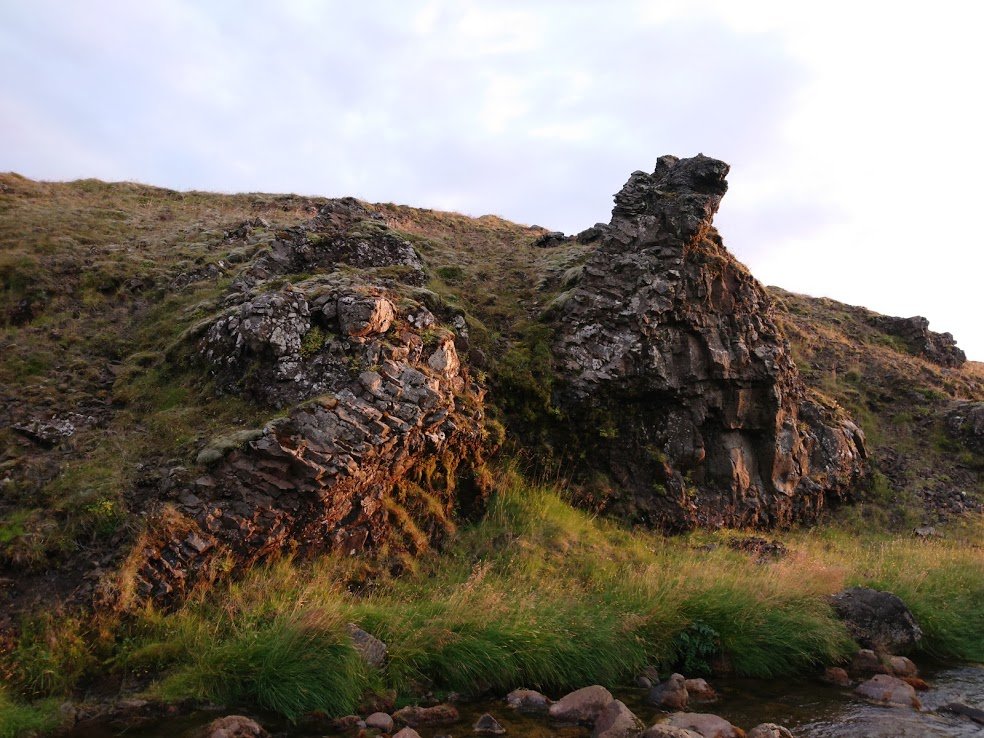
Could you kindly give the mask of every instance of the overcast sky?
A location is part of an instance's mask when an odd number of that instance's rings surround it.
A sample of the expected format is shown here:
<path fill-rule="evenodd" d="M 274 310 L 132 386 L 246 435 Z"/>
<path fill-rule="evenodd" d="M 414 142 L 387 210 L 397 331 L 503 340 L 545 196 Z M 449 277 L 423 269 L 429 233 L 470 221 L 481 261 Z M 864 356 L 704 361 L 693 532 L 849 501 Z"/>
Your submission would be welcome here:
<path fill-rule="evenodd" d="M 952 332 L 971 358 L 984 360 L 981 296 L 984 267 L 977 217 L 984 190 L 982 7 L 978 2 L 741 2 L 437 1 L 348 2 L 215 0 L 0 0 L 0 168 L 38 179 L 134 180 L 172 188 L 341 195 L 504 217 L 571 233 L 609 218 L 613 196 L 634 169 L 652 170 L 658 155 L 704 153 L 731 163 L 730 188 L 717 222 L 727 245 L 763 282 L 903 316 L 925 314 L 934 330 Z"/>

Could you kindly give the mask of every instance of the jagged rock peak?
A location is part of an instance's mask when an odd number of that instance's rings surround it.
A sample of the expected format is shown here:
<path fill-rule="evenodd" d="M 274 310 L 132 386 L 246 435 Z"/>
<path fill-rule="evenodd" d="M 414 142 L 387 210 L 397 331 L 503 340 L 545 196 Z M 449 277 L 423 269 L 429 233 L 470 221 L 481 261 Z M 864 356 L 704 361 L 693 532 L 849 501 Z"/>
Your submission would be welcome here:
<path fill-rule="evenodd" d="M 862 432 L 838 407 L 812 399 L 799 377 L 786 340 L 774 319 L 771 299 L 748 271 L 725 248 L 711 222 L 727 186 L 728 164 L 700 155 L 689 159 L 661 156 L 652 175 L 635 171 L 615 198 L 611 224 L 586 262 L 581 280 L 559 307 L 554 355 L 560 376 L 557 398 L 578 428 L 595 428 L 599 436 L 587 463 L 613 480 L 613 508 L 641 520 L 669 527 L 700 525 L 781 525 L 817 515 L 828 496 L 844 495 L 866 472 Z"/>

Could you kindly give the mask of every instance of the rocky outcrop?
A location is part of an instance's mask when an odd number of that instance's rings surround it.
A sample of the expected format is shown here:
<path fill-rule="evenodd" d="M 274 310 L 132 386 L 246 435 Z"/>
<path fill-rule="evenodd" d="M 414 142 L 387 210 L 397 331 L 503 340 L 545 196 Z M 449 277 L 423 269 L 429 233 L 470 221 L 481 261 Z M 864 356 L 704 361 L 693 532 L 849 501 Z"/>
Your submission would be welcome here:
<path fill-rule="evenodd" d="M 557 401 L 582 434 L 592 434 L 589 464 L 609 475 L 617 492 L 609 506 L 638 520 L 674 529 L 699 525 L 772 526 L 816 517 L 830 498 L 841 498 L 866 475 L 865 443 L 859 427 L 838 407 L 809 394 L 799 377 L 786 341 L 774 319 L 771 301 L 760 284 L 727 252 L 711 221 L 727 188 L 728 164 L 701 155 L 690 159 L 662 156 L 653 173 L 635 172 L 615 198 L 612 220 L 585 265 L 579 285 L 557 302 L 555 356 L 560 376 Z"/>
<path fill-rule="evenodd" d="M 984 455 L 984 402 L 965 402 L 954 403 L 945 416 L 945 426 L 948 434 L 974 452 Z"/>
<path fill-rule="evenodd" d="M 304 555 L 330 551 L 351 555 L 376 552 L 385 546 L 397 567 L 403 554 L 415 555 L 441 543 L 454 528 L 456 515 L 477 508 L 485 491 L 479 470 L 484 454 L 483 388 L 473 380 L 457 355 L 457 344 L 467 348 L 467 324 L 429 292 L 377 275 L 382 266 L 407 267 L 412 260 L 384 229 L 352 241 L 349 209 L 340 214 L 325 208 L 309 229 L 299 229 L 248 266 L 217 314 L 188 331 L 182 345 L 192 347 L 191 361 L 207 369 L 218 392 L 240 395 L 261 406 L 285 410 L 260 428 L 238 430 L 208 442 L 197 456 L 198 468 L 171 479 L 163 508 L 151 514 L 151 527 L 125 568 L 136 572 L 130 594 L 165 605 L 178 601 L 197 586 L 283 551 Z M 264 280 L 275 268 L 288 272 L 311 264 L 327 272 L 278 288 Z M 369 264 L 368 271 L 330 270 L 338 262 Z M 326 231 L 334 216 L 348 231 L 337 237 Z M 293 252 L 287 267 L 276 257 L 301 243 L 310 245 Z M 324 243 L 314 247 L 312 234 L 319 234 Z"/>
<path fill-rule="evenodd" d="M 957 345 L 951 333 L 937 333 L 929 330 L 929 321 L 925 317 L 917 316 L 906 318 L 878 315 L 872 315 L 870 319 L 872 325 L 887 334 L 900 339 L 907 352 L 924 358 L 943 367 L 961 367 L 966 361 L 966 354 Z"/>
<path fill-rule="evenodd" d="M 888 654 L 904 653 L 915 647 L 922 638 L 922 631 L 910 610 L 900 598 L 892 593 L 861 587 L 853 587 L 831 596 L 831 603 L 838 616 L 843 620 L 853 638 L 865 648 Z"/>

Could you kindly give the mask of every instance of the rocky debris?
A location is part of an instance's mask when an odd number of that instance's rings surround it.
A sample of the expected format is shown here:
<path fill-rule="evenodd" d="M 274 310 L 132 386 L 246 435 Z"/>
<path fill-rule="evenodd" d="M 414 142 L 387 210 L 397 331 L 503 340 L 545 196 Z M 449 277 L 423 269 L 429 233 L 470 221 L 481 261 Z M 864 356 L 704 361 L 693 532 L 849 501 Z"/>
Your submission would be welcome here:
<path fill-rule="evenodd" d="M 740 538 L 733 538 L 728 541 L 728 547 L 734 550 L 755 554 L 760 562 L 784 557 L 788 552 L 787 547 L 779 541 L 775 540 L 770 540 L 756 536 Z"/>
<path fill-rule="evenodd" d="M 188 342 L 197 342 L 197 359 L 211 368 L 218 388 L 289 410 L 260 429 L 235 432 L 206 444 L 197 460 L 208 467 L 168 485 L 167 497 L 178 505 L 164 505 L 150 514 L 152 534 L 130 562 L 136 569 L 136 600 L 168 605 L 216 577 L 242 568 L 287 548 L 302 556 L 326 552 L 354 555 L 379 551 L 385 542 L 392 555 L 417 554 L 431 546 L 439 547 L 453 528 L 455 513 L 477 510 L 486 492 L 480 469 L 484 451 L 483 387 L 474 382 L 456 354 L 455 335 L 447 329 L 429 330 L 426 338 L 404 321 L 404 311 L 419 311 L 421 305 L 406 296 L 398 300 L 366 279 L 357 284 L 343 274 L 322 275 L 280 291 L 254 294 L 188 333 Z"/>
<path fill-rule="evenodd" d="M 948 434 L 953 438 L 961 442 L 969 449 L 979 454 L 984 454 L 984 402 L 957 402 L 947 413 L 945 417 L 945 427 Z"/>
<path fill-rule="evenodd" d="M 9 428 L 36 443 L 44 448 L 52 448 L 66 439 L 74 435 L 79 428 L 94 424 L 96 419 L 75 413 L 71 413 L 63 417 L 52 416 L 46 419 L 38 418 L 32 418 L 24 422 L 12 424 Z"/>
<path fill-rule="evenodd" d="M 793 734 L 785 727 L 772 723 L 763 723 L 756 726 L 746 733 L 746 738 L 794 738 Z"/>
<path fill-rule="evenodd" d="M 688 704 L 689 696 L 685 676 L 674 672 L 664 683 L 654 686 L 647 695 L 647 703 L 675 710 L 685 710 Z"/>
<path fill-rule="evenodd" d="M 932 525 L 921 525 L 913 529 L 913 534 L 918 538 L 924 539 L 941 538 L 944 536 Z"/>
<path fill-rule="evenodd" d="M 391 734 L 394 727 L 394 719 L 388 714 L 384 712 L 375 712 L 366 717 L 365 722 L 366 727 L 378 730 L 384 733 Z"/>
<path fill-rule="evenodd" d="M 936 333 L 928 330 L 929 321 L 920 315 L 907 318 L 877 315 L 872 315 L 870 319 L 871 324 L 883 332 L 901 339 L 908 352 L 944 367 L 960 367 L 966 362 L 966 354 L 958 348 L 951 333 Z"/>
<path fill-rule="evenodd" d="M 210 723 L 202 732 L 202 738 L 268 738 L 270 734 L 255 721 L 243 716 L 233 715 L 217 719 Z"/>
<path fill-rule="evenodd" d="M 605 688 L 599 685 L 594 685 L 579 689 L 566 695 L 559 700 L 550 705 L 548 712 L 550 718 L 559 722 L 593 725 L 606 707 L 615 700 L 612 694 Z"/>
<path fill-rule="evenodd" d="M 600 223 L 596 224 L 576 234 L 575 239 L 578 243 L 585 244 L 593 243 L 605 237 L 609 230 L 608 224 Z"/>
<path fill-rule="evenodd" d="M 641 720 L 622 702 L 618 700 L 613 700 L 601 711 L 595 722 L 591 738 L 628 738 L 636 736 L 645 727 Z"/>
<path fill-rule="evenodd" d="M 553 231 L 541 235 L 534 240 L 531 244 L 533 248 L 550 248 L 563 245 L 569 240 L 562 231 Z"/>
<path fill-rule="evenodd" d="M 657 723 L 648 728 L 640 734 L 640 738 L 704 738 L 701 734 L 692 730 L 663 723 Z"/>
<path fill-rule="evenodd" d="M 408 706 L 396 711 L 392 717 L 398 723 L 414 728 L 425 726 L 451 724 L 457 722 L 460 718 L 459 712 L 453 705 L 445 704 L 439 704 L 432 707 Z"/>
<path fill-rule="evenodd" d="M 541 714 L 547 714 L 551 704 L 551 700 L 544 695 L 536 691 L 527 689 L 515 689 L 506 696 L 506 701 L 509 707 L 522 713 Z"/>
<path fill-rule="evenodd" d="M 348 623 L 346 627 L 352 640 L 353 646 L 367 665 L 376 668 L 380 668 L 385 664 L 387 657 L 387 647 L 385 643 L 352 623 Z"/>
<path fill-rule="evenodd" d="M 853 683 L 846 670 L 840 667 L 827 667 L 822 677 L 823 681 L 841 687 L 850 687 Z"/>
<path fill-rule="evenodd" d="M 979 709 L 959 702 L 951 702 L 939 707 L 940 711 L 948 712 L 966 717 L 978 724 L 984 725 L 984 710 Z"/>
<path fill-rule="evenodd" d="M 694 731 L 705 738 L 741 738 L 745 734 L 726 720 L 713 714 L 677 712 L 668 717 L 665 723 L 672 726 Z"/>
<path fill-rule="evenodd" d="M 885 674 L 878 674 L 857 686 L 854 692 L 866 698 L 876 702 L 893 706 L 905 706 L 920 709 L 921 704 L 915 693 L 915 689 L 911 685 L 896 677 Z"/>
<path fill-rule="evenodd" d="M 843 591 L 831 597 L 831 602 L 837 614 L 845 623 L 853 638 L 864 647 L 886 653 L 904 653 L 914 647 L 921 640 L 922 632 L 913 615 L 900 598 L 893 594 L 862 587 L 855 587 Z"/>
<path fill-rule="evenodd" d="M 507 732 L 505 728 L 489 713 L 483 713 L 476 721 L 473 727 L 473 732 L 480 735 L 501 735 Z"/>
<path fill-rule="evenodd" d="M 684 685 L 690 700 L 703 703 L 712 702 L 718 700 L 718 695 L 714 689 L 702 678 L 685 679 Z"/>
<path fill-rule="evenodd" d="M 405 727 L 393 735 L 393 738 L 422 738 L 417 731 L 410 727 Z"/>
<path fill-rule="evenodd" d="M 757 281 L 727 251 L 710 223 L 727 188 L 727 164 L 701 155 L 687 160 L 664 155 L 651 175 L 636 171 L 616 197 L 611 224 L 586 263 L 577 286 L 553 314 L 557 332 L 554 353 L 559 374 L 556 399 L 574 427 L 600 427 L 599 438 L 590 440 L 590 465 L 610 477 L 616 491 L 607 504 L 614 511 L 646 523 L 677 529 L 700 525 L 740 527 L 782 525 L 816 518 L 827 502 L 847 495 L 865 477 L 867 466 L 863 433 L 839 407 L 810 395 L 799 376 L 786 341 L 775 320 L 771 299 Z"/>

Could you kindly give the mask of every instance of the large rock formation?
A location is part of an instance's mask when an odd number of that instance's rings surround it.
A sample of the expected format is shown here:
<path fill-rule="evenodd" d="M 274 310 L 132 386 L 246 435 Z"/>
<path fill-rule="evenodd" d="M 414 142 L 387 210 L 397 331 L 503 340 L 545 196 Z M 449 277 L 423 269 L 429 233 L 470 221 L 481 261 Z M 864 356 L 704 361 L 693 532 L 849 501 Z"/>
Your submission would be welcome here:
<path fill-rule="evenodd" d="M 956 344 L 951 333 L 938 333 L 929 330 L 929 321 L 925 317 L 917 316 L 906 318 L 878 315 L 873 315 L 870 320 L 872 325 L 888 334 L 900 339 L 906 351 L 926 359 L 944 367 L 961 367 L 966 361 L 966 355 Z"/>
<path fill-rule="evenodd" d="M 136 572 L 122 595 L 138 602 L 150 599 L 166 606 L 217 576 L 282 552 L 302 555 L 330 551 L 346 554 L 386 551 L 392 564 L 440 543 L 454 528 L 454 518 L 478 504 L 483 493 L 483 390 L 459 360 L 456 345 L 467 346 L 467 330 L 460 313 L 447 307 L 433 294 L 415 287 L 421 265 L 411 247 L 379 225 L 361 220 L 357 202 L 326 207 L 309 227 L 292 229 L 242 270 L 218 313 L 196 325 L 172 353 L 206 368 L 219 392 L 238 394 L 259 405 L 287 410 L 258 429 L 241 429 L 212 440 L 198 454 L 194 471 L 176 470 L 164 487 L 165 504 L 151 514 L 149 530 L 123 570 Z M 312 269 L 321 274 L 277 287 L 273 279 Z M 397 278 L 383 277 L 378 270 L 389 267 Z"/>
<path fill-rule="evenodd" d="M 727 252 L 711 221 L 727 188 L 728 164 L 700 155 L 690 159 L 662 156 L 652 174 L 635 171 L 615 199 L 612 221 L 585 265 L 579 284 L 559 301 L 555 355 L 561 379 L 557 398 L 588 450 L 587 464 L 610 475 L 616 494 L 609 507 L 645 522 L 671 528 L 699 525 L 781 525 L 818 515 L 828 497 L 845 495 L 866 473 L 862 431 L 835 405 L 810 395 L 799 378 L 784 337 L 774 321 L 770 299 L 750 273 Z"/>

